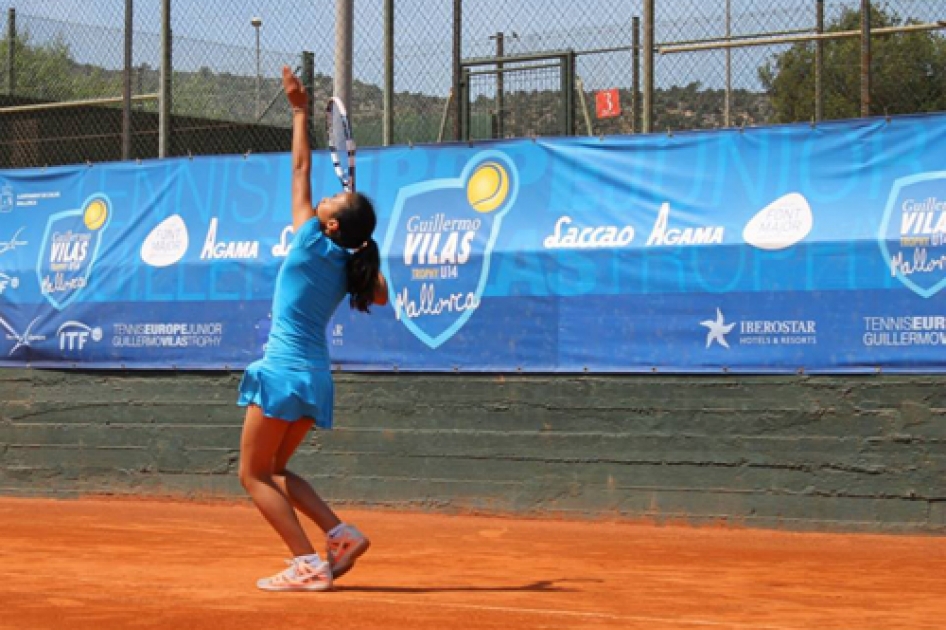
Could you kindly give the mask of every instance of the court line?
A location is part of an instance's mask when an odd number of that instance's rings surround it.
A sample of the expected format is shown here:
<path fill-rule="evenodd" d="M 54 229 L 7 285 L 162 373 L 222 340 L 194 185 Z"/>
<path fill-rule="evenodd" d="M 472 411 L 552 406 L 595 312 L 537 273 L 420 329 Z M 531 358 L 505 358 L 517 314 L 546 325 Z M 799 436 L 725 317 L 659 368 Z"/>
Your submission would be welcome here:
<path fill-rule="evenodd" d="M 524 608 L 456 603 L 434 602 L 429 601 L 415 602 L 395 599 L 360 596 L 336 591 L 332 596 L 333 600 L 339 598 L 346 598 L 354 601 L 387 603 L 401 606 L 406 605 L 413 605 L 421 607 L 437 606 L 435 607 L 485 611 L 582 618 L 590 618 L 620 621 L 635 621 L 651 623 L 673 623 L 696 626 L 711 627 L 744 628 L 750 630 L 806 630 L 797 626 L 761 625 L 754 623 L 728 622 L 699 619 L 687 619 L 628 615 L 594 612 L 536 608 Z"/>

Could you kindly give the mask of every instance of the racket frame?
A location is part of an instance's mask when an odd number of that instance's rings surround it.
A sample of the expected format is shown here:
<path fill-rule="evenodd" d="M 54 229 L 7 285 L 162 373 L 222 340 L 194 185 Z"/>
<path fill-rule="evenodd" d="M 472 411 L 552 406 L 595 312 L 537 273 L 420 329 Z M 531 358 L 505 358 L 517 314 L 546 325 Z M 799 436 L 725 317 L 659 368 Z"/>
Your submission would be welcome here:
<path fill-rule="evenodd" d="M 328 146 L 335 171 L 343 188 L 347 192 L 355 192 L 355 161 L 356 145 L 352 134 L 350 120 L 344 104 L 340 98 L 333 96 L 328 101 L 326 107 L 326 129 Z M 345 138 L 345 147 L 335 147 L 335 133 L 334 120 L 337 111 L 342 125 L 342 132 Z M 347 152 L 347 173 L 343 166 L 340 151 Z"/>

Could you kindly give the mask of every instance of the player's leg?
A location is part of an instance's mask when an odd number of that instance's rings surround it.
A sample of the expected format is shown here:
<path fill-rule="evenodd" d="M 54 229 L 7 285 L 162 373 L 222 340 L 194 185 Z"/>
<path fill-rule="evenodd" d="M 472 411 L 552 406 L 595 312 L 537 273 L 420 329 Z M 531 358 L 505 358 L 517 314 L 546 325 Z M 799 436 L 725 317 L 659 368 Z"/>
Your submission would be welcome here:
<path fill-rule="evenodd" d="M 241 440 L 241 454 L 239 472 L 240 481 L 249 494 L 258 509 L 287 545 L 295 557 L 314 553 L 313 547 L 299 521 L 290 499 L 274 480 L 274 463 L 277 451 L 293 424 L 282 420 L 266 417 L 259 406 L 249 405 L 247 409 Z"/>
<path fill-rule="evenodd" d="M 293 555 L 289 568 L 271 577 L 257 581 L 258 588 L 270 591 L 320 591 L 330 589 L 333 583 L 330 565 L 321 559 L 314 549 L 299 521 L 290 499 L 274 480 L 274 465 L 276 454 L 290 428 L 291 423 L 265 416 L 259 407 L 251 405 L 247 409 L 241 441 L 240 480 L 259 510 L 288 546 Z"/>
<path fill-rule="evenodd" d="M 292 424 L 277 452 L 274 464 L 276 482 L 290 498 L 294 506 L 319 526 L 327 535 L 327 544 L 328 560 L 332 568 L 334 577 L 340 577 L 349 571 L 356 560 L 368 550 L 371 541 L 352 525 L 342 523 L 338 517 L 305 479 L 287 469 L 287 464 L 313 424 L 313 420 L 305 419 Z"/>
<path fill-rule="evenodd" d="M 290 499 L 295 508 L 304 514 L 320 527 L 325 533 L 340 525 L 340 520 L 334 512 L 305 480 L 287 469 L 288 462 L 308 433 L 314 423 L 311 419 L 305 418 L 291 424 L 276 452 L 274 463 L 274 478 L 276 482 Z"/>

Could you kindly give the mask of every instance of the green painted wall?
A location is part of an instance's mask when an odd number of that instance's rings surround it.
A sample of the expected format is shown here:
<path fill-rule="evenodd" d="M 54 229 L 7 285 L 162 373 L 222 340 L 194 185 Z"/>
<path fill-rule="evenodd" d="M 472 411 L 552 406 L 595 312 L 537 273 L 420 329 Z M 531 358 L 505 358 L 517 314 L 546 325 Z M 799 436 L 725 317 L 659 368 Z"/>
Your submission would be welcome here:
<path fill-rule="evenodd" d="M 312 434 L 293 463 L 328 499 L 349 505 L 526 515 L 625 518 L 804 529 L 946 533 L 946 376 L 788 377 L 615 375 L 611 376 L 419 374 L 344 374 L 337 374 L 337 430 Z M 95 372 L 0 369 L 0 494 L 71 496 L 87 493 L 167 495 L 186 497 L 244 497 L 236 477 L 242 411 L 233 404 L 240 373 Z"/>

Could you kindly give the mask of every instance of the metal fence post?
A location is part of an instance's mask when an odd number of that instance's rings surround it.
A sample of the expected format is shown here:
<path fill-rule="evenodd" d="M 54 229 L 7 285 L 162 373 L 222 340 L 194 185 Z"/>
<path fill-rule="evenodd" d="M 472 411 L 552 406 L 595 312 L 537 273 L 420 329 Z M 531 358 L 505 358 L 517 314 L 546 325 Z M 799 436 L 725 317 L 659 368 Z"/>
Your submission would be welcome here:
<path fill-rule="evenodd" d="M 819 39 L 815 43 L 815 67 L 814 71 L 815 91 L 815 110 L 814 117 L 815 121 L 821 121 L 824 115 L 823 108 L 824 104 L 823 81 L 824 51 L 824 44 L 823 40 Z M 820 35 L 824 33 L 824 0 L 816 0 L 816 33 Z"/>
<path fill-rule="evenodd" d="M 580 77 L 576 73 L 575 86 L 581 111 L 585 124 L 586 132 L 588 136 L 593 136 L 593 127 L 587 102 L 585 95 L 585 90 L 584 85 Z"/>
<path fill-rule="evenodd" d="M 464 91 L 461 85 L 463 81 L 462 58 L 462 0 L 454 0 L 453 19 L 453 92 L 456 98 L 456 104 L 454 123 L 454 139 L 458 142 L 463 136 L 463 127 L 462 120 L 464 112 Z"/>
<path fill-rule="evenodd" d="M 654 0 L 644 0 L 643 61 L 643 96 L 642 129 L 643 133 L 649 133 L 653 131 L 654 89 L 655 28 Z"/>
<path fill-rule="evenodd" d="M 871 101 L 871 36 L 870 19 L 871 7 L 870 0 L 861 0 L 861 87 L 860 91 L 861 109 L 861 117 L 870 117 Z"/>
<path fill-rule="evenodd" d="M 562 88 L 565 104 L 565 126 L 563 135 L 570 136 L 575 135 L 575 51 L 571 50 L 563 55 L 562 60 Z"/>
<path fill-rule="evenodd" d="M 15 69 L 17 41 L 16 20 L 16 9 L 11 7 L 8 11 L 7 36 L 7 94 L 11 96 L 15 94 L 16 88 L 16 73 Z"/>
<path fill-rule="evenodd" d="M 725 82 L 724 105 L 724 127 L 728 128 L 732 126 L 732 49 L 728 46 L 725 50 Z M 727 42 L 731 41 L 732 32 L 731 29 L 731 0 L 726 0 L 725 11 L 725 37 Z"/>
<path fill-rule="evenodd" d="M 640 128 L 638 124 L 640 104 L 640 18 L 636 16 L 632 20 L 632 78 L 631 101 L 631 133 L 637 133 Z"/>
<path fill-rule="evenodd" d="M 465 135 L 465 139 L 469 142 L 471 129 L 470 94 L 469 95 L 470 73 L 468 68 L 463 68 L 460 84 L 460 96 L 458 99 L 460 129 Z"/>
<path fill-rule="evenodd" d="M 383 16 L 384 22 L 384 79 L 383 102 L 382 145 L 389 146 L 393 144 L 394 126 L 394 55 L 395 51 L 394 40 L 395 33 L 394 26 L 394 0 L 384 0 Z"/>
<path fill-rule="evenodd" d="M 306 92 L 310 97 L 307 101 L 307 106 L 306 117 L 309 122 L 308 126 L 311 146 L 317 146 L 314 136 L 316 132 L 317 126 L 313 124 L 315 105 L 313 101 L 315 68 L 314 53 L 309 51 L 303 51 L 301 55 L 301 63 L 300 80 Z"/>
<path fill-rule="evenodd" d="M 497 117 L 495 138 L 502 138 L 504 135 L 504 121 L 503 123 L 505 105 L 504 100 L 504 85 L 503 64 L 500 60 L 497 64 L 496 89 L 496 115 Z M 502 59 L 504 55 L 504 39 L 505 35 L 502 31 L 495 34 L 496 44 L 496 55 L 498 59 Z"/>
<path fill-rule="evenodd" d="M 453 103 L 455 97 L 453 88 L 451 88 L 446 99 L 442 113 L 441 121 L 437 139 L 438 144 L 439 143 L 443 142 L 445 136 L 447 124 L 450 112 L 454 106 Z"/>
<path fill-rule="evenodd" d="M 255 16 L 251 18 L 251 26 L 253 26 L 255 33 L 255 57 L 256 65 L 255 69 L 256 73 L 255 80 L 255 123 L 258 125 L 262 117 L 261 90 L 261 51 L 260 47 L 262 18 Z"/>
<path fill-rule="evenodd" d="M 159 96 L 159 113 L 158 156 L 162 158 L 168 156 L 171 142 L 172 82 L 172 40 L 171 17 L 171 0 L 162 0 L 161 19 L 161 58 Z"/>
<path fill-rule="evenodd" d="M 353 115 L 353 105 L 351 101 L 352 76 L 353 34 L 353 0 L 337 0 L 336 9 L 335 73 L 334 88 L 334 95 L 339 97 L 349 111 L 349 117 Z"/>
<path fill-rule="evenodd" d="M 132 76 L 133 54 L 133 29 L 134 25 L 133 14 L 133 0 L 125 0 L 124 55 L 122 125 L 122 160 L 130 160 L 132 145 Z"/>

